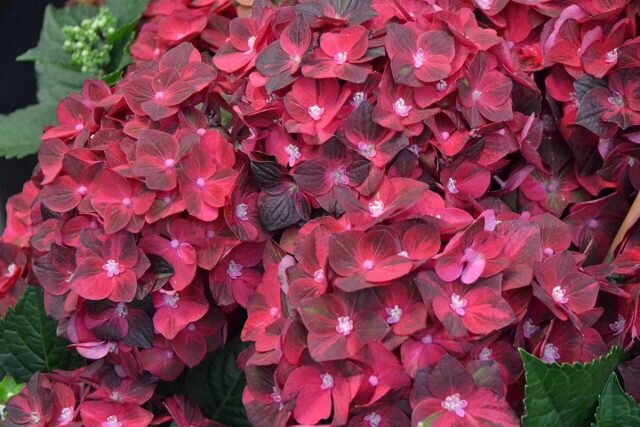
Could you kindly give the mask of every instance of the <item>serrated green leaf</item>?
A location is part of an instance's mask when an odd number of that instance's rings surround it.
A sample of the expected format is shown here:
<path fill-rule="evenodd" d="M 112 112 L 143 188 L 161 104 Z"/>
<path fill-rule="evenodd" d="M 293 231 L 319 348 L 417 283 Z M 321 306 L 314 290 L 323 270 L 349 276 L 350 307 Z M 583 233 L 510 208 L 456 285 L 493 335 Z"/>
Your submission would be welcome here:
<path fill-rule="evenodd" d="M 11 158 L 17 157 L 19 158 L 37 152 L 40 142 L 40 137 L 42 133 L 44 125 L 55 123 L 56 117 L 56 107 L 51 104 L 38 104 L 17 110 L 8 115 L 0 115 L 0 157 Z"/>
<path fill-rule="evenodd" d="M 50 372 L 56 369 L 72 369 L 80 365 L 80 359 L 75 351 L 67 349 L 68 342 L 56 336 L 56 322 L 45 314 L 42 290 L 34 287 L 29 287 L 14 309 L 8 310 L 2 324 L 0 339 L 0 366 L 18 381 L 25 382 L 36 372 Z"/>
<path fill-rule="evenodd" d="M 38 81 L 37 99 L 40 103 L 57 105 L 59 101 L 73 93 L 80 93 L 83 82 L 90 77 L 77 70 L 53 64 L 36 63 L 36 74 Z"/>
<path fill-rule="evenodd" d="M 206 416 L 227 426 L 242 427 L 251 425 L 247 419 L 245 410 L 242 403 L 242 393 L 245 386 L 245 376 L 236 364 L 236 358 L 246 346 L 237 339 L 230 342 L 222 349 L 208 356 L 205 361 L 187 373 L 186 383 L 186 392 L 200 407 Z"/>
<path fill-rule="evenodd" d="M 599 399 L 599 404 L 596 413 L 596 420 L 595 427 L 629 427 L 640 426 L 640 407 L 633 398 L 623 391 L 620 385 L 617 375 L 613 372 L 609 378 Z"/>
<path fill-rule="evenodd" d="M 611 374 L 622 359 L 624 354 L 621 349 L 614 347 L 608 354 L 589 363 L 561 364 L 543 362 L 522 349 L 520 351 L 525 370 L 525 414 L 522 421 L 524 427 L 567 427 L 588 426 L 593 419 L 599 396 Z"/>
<path fill-rule="evenodd" d="M 106 0 L 105 6 L 108 7 L 112 14 L 116 19 L 119 26 L 123 26 L 139 19 L 146 8 L 149 0 Z"/>
<path fill-rule="evenodd" d="M 12 376 L 6 375 L 0 382 L 0 404 L 6 404 L 9 399 L 14 396 L 18 394 L 24 386 L 24 383 L 17 383 Z"/>

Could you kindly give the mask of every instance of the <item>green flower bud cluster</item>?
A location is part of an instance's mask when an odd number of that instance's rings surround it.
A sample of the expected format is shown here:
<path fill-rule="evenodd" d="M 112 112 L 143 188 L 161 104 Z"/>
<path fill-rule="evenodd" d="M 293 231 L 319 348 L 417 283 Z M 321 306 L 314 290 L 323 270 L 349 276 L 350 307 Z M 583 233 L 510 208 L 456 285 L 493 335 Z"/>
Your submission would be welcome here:
<path fill-rule="evenodd" d="M 86 74 L 95 75 L 99 75 L 104 67 L 109 63 L 113 45 L 108 42 L 108 37 L 114 33 L 116 29 L 116 20 L 107 8 L 102 8 L 95 17 L 85 19 L 77 26 L 64 26 L 62 30 L 65 36 L 64 50 L 70 54 L 72 63 L 80 67 L 81 71 Z"/>

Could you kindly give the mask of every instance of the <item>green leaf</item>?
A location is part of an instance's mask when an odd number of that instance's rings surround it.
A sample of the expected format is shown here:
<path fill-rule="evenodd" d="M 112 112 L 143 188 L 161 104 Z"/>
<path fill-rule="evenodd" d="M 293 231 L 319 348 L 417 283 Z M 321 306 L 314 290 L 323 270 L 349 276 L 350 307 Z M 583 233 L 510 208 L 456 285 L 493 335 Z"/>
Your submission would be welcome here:
<path fill-rule="evenodd" d="M 68 342 L 56 336 L 57 323 L 45 314 L 42 290 L 34 287 L 29 287 L 14 309 L 8 310 L 4 319 L 0 324 L 0 367 L 19 382 L 26 382 L 35 372 L 50 372 L 56 369 L 72 369 L 79 366 L 80 359 L 75 351 L 67 349 Z"/>
<path fill-rule="evenodd" d="M 37 104 L 18 110 L 8 115 L 0 115 L 0 157 L 10 158 L 17 157 L 19 158 L 37 152 L 40 142 L 40 137 L 42 133 L 44 125 L 55 123 L 56 119 L 56 106 L 49 104 Z"/>
<path fill-rule="evenodd" d="M 77 70 L 54 64 L 36 63 L 36 72 L 38 83 L 37 97 L 40 103 L 57 105 L 60 100 L 68 96 L 72 93 L 80 93 L 83 82 L 90 77 Z"/>
<path fill-rule="evenodd" d="M 526 384 L 525 389 L 525 414 L 522 420 L 524 427 L 567 427 L 588 426 L 593 418 L 599 396 L 609 377 L 623 357 L 624 353 L 620 348 L 614 347 L 609 353 L 589 363 L 564 364 L 560 365 L 556 363 L 546 364 L 520 348 L 520 353 L 524 363 Z"/>
<path fill-rule="evenodd" d="M 620 385 L 617 375 L 613 372 L 609 378 L 599 399 L 599 405 L 596 412 L 596 420 L 595 427 L 627 427 L 640 426 L 640 407 L 633 398 L 623 391 Z"/>
<path fill-rule="evenodd" d="M 244 375 L 236 363 L 236 358 L 246 346 L 237 339 L 231 341 L 222 349 L 210 355 L 200 365 L 188 371 L 185 383 L 187 393 L 200 407 L 206 416 L 225 425 L 237 427 L 251 426 L 246 417 L 246 413 L 242 404 L 242 394 L 245 384 Z"/>
<path fill-rule="evenodd" d="M 18 394 L 24 386 L 24 383 L 17 383 L 12 376 L 5 376 L 0 382 L 0 404 L 6 404 L 9 399 L 14 396 Z"/>
<path fill-rule="evenodd" d="M 116 19 L 119 26 L 123 26 L 139 19 L 146 8 L 149 0 L 106 0 L 105 6 L 108 7 L 112 14 Z"/>

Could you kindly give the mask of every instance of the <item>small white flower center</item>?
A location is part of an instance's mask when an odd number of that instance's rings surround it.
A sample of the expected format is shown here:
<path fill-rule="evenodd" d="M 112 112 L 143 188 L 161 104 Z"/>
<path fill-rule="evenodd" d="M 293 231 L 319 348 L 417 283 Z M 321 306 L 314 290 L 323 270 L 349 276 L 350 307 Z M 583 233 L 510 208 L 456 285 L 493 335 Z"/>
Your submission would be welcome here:
<path fill-rule="evenodd" d="M 247 39 L 247 43 L 248 47 L 247 53 L 251 53 L 253 51 L 257 37 L 256 36 L 252 36 Z"/>
<path fill-rule="evenodd" d="M 117 417 L 114 415 L 110 415 L 106 420 L 106 421 L 101 424 L 101 427 L 122 427 L 124 423 L 119 422 Z"/>
<path fill-rule="evenodd" d="M 126 317 L 128 314 L 128 309 L 125 302 L 120 302 L 116 307 L 116 313 L 118 317 Z"/>
<path fill-rule="evenodd" d="M 5 277 L 9 278 L 13 277 L 16 273 L 18 269 L 17 265 L 14 263 L 12 263 L 8 265 L 5 273 L 4 274 Z"/>
<path fill-rule="evenodd" d="M 412 106 L 406 104 L 405 100 L 401 97 L 395 101 L 393 105 L 393 109 L 397 116 L 404 118 L 407 117 L 412 109 Z"/>
<path fill-rule="evenodd" d="M 370 385 L 375 387 L 379 385 L 379 378 L 375 375 L 371 375 L 368 379 L 368 381 Z"/>
<path fill-rule="evenodd" d="M 428 334 L 421 338 L 421 342 L 426 345 L 432 344 L 433 343 L 433 339 L 432 335 Z"/>
<path fill-rule="evenodd" d="M 207 230 L 206 233 L 206 238 L 208 239 L 212 239 L 216 235 L 214 230 Z"/>
<path fill-rule="evenodd" d="M 436 85 L 436 90 L 439 92 L 443 92 L 447 90 L 449 86 L 449 84 L 444 80 L 440 80 Z"/>
<path fill-rule="evenodd" d="M 162 91 L 159 91 L 155 93 L 155 100 L 158 101 L 162 101 L 164 99 L 165 95 L 166 94 Z"/>
<path fill-rule="evenodd" d="M 61 411 L 59 416 L 57 420 L 58 420 L 59 425 L 64 426 L 70 423 L 73 419 L 74 408 L 72 407 L 63 407 Z"/>
<path fill-rule="evenodd" d="M 88 190 L 86 186 L 82 185 L 79 187 L 78 187 L 77 191 L 80 195 L 84 196 L 87 192 Z"/>
<path fill-rule="evenodd" d="M 447 182 L 447 187 L 448 191 L 452 194 L 456 194 L 460 192 L 459 191 L 456 186 L 456 180 L 450 177 Z"/>
<path fill-rule="evenodd" d="M 370 159 L 375 157 L 377 154 L 377 152 L 374 144 L 362 142 L 358 142 L 358 148 L 362 154 L 366 157 Z"/>
<path fill-rule="evenodd" d="M 552 363 L 556 362 L 556 360 L 560 359 L 560 355 L 557 347 L 555 346 L 551 343 L 547 343 L 543 348 L 542 361 L 546 363 Z"/>
<path fill-rule="evenodd" d="M 399 322 L 403 314 L 403 310 L 397 305 L 393 306 L 395 307 L 388 307 L 386 308 L 386 312 L 388 316 L 386 320 L 388 324 L 395 324 Z"/>
<path fill-rule="evenodd" d="M 317 105 L 313 105 L 308 108 L 308 113 L 311 118 L 315 121 L 320 121 L 325 111 L 325 109 L 316 104 Z"/>
<path fill-rule="evenodd" d="M 271 307 L 269 311 L 269 313 L 271 317 L 276 318 L 279 316 L 279 312 L 280 312 L 278 308 L 276 307 Z"/>
<path fill-rule="evenodd" d="M 406 258 L 409 258 L 409 255 L 407 251 L 403 250 L 401 251 L 396 255 Z"/>
<path fill-rule="evenodd" d="M 232 279 L 236 279 L 243 275 L 242 274 L 243 267 L 241 264 L 237 263 L 233 260 L 231 260 L 228 265 L 227 271 L 227 275 Z"/>
<path fill-rule="evenodd" d="M 489 10 L 493 6 L 494 0 L 475 0 L 475 2 L 479 8 L 483 9 L 484 10 Z"/>
<path fill-rule="evenodd" d="M 528 319 L 524 322 L 523 327 L 523 333 L 526 338 L 529 339 L 540 329 L 540 327 L 534 324 L 531 319 Z"/>
<path fill-rule="evenodd" d="M 350 318 L 349 316 L 342 316 L 338 318 L 338 324 L 335 329 L 337 330 L 335 331 L 344 336 L 348 335 L 352 332 L 353 328 L 353 322 Z"/>
<path fill-rule="evenodd" d="M 163 299 L 165 304 L 169 307 L 174 309 L 177 308 L 179 299 L 180 299 L 178 293 L 172 292 L 166 292 L 168 293 L 164 293 Z"/>
<path fill-rule="evenodd" d="M 368 207 L 371 217 L 376 218 L 380 216 L 384 213 L 385 207 L 383 201 L 379 199 L 375 199 L 374 201 L 368 203 Z"/>
<path fill-rule="evenodd" d="M 370 270 L 374 268 L 374 264 L 373 260 L 367 259 L 362 264 L 362 268 L 366 270 Z"/>
<path fill-rule="evenodd" d="M 441 403 L 441 406 L 448 411 L 453 412 L 460 417 L 465 417 L 465 409 L 469 403 L 465 400 L 460 398 L 460 393 L 456 393 L 446 397 Z"/>
<path fill-rule="evenodd" d="M 180 245 L 180 241 L 176 239 L 172 239 L 170 242 L 170 247 L 175 250 L 176 249 L 178 249 Z"/>
<path fill-rule="evenodd" d="M 79 123 L 75 126 L 75 130 L 78 132 L 82 131 L 85 127 L 84 124 L 80 123 Z"/>
<path fill-rule="evenodd" d="M 366 98 L 366 96 L 364 92 L 360 91 L 358 92 L 357 92 L 353 95 L 351 105 L 357 108 Z"/>
<path fill-rule="evenodd" d="M 477 90 L 473 90 L 472 95 L 472 99 L 475 101 L 479 100 L 481 96 L 481 91 Z"/>
<path fill-rule="evenodd" d="M 323 270 L 321 269 L 314 271 L 314 281 L 317 283 L 323 283 L 325 280 L 325 275 Z"/>
<path fill-rule="evenodd" d="M 299 149 L 296 145 L 290 144 L 285 147 L 285 151 L 288 156 L 289 156 L 288 163 L 290 167 L 293 167 L 298 159 L 300 159 L 302 155 Z"/>
<path fill-rule="evenodd" d="M 347 53 L 346 51 L 344 52 L 340 52 L 334 55 L 333 58 L 336 63 L 340 64 L 344 64 L 347 60 Z"/>
<path fill-rule="evenodd" d="M 270 396 L 275 403 L 280 403 L 282 400 L 280 391 L 277 386 L 273 386 L 272 390 L 273 390 L 272 394 Z"/>
<path fill-rule="evenodd" d="M 478 355 L 478 360 L 484 361 L 488 361 L 491 359 L 492 353 L 493 353 L 491 349 L 487 347 L 484 347 L 480 352 Z"/>
<path fill-rule="evenodd" d="M 40 422 L 41 418 L 39 414 L 35 411 L 31 413 L 30 420 L 32 424 L 36 424 Z"/>
<path fill-rule="evenodd" d="M 422 67 L 424 65 L 425 61 L 425 53 L 423 49 L 419 48 L 413 56 L 414 64 L 414 68 L 418 69 Z"/>
<path fill-rule="evenodd" d="M 170 350 L 168 350 L 164 352 L 164 355 L 166 359 L 173 359 L 174 357 L 174 353 Z"/>
<path fill-rule="evenodd" d="M 379 427 L 382 420 L 382 416 L 374 412 L 373 412 L 364 417 L 364 421 L 368 422 L 370 427 Z"/>
<path fill-rule="evenodd" d="M 122 204 L 127 207 L 130 207 L 132 204 L 132 200 L 128 197 L 126 197 L 122 199 Z"/>
<path fill-rule="evenodd" d="M 110 395 L 111 400 L 116 401 L 121 401 L 122 399 L 122 398 L 121 394 L 117 391 L 113 391 Z"/>
<path fill-rule="evenodd" d="M 613 63 L 617 61 L 618 57 L 618 49 L 616 48 L 606 53 L 606 57 L 605 61 L 608 63 Z"/>
<path fill-rule="evenodd" d="M 349 184 L 349 178 L 346 174 L 346 167 L 342 166 L 341 165 L 333 174 L 335 184 L 340 184 L 345 185 Z"/>
<path fill-rule="evenodd" d="M 566 298 L 566 294 L 567 290 L 566 289 L 559 286 L 555 286 L 552 290 L 552 297 L 555 302 L 561 304 L 566 304 L 569 300 L 567 296 Z"/>
<path fill-rule="evenodd" d="M 174 167 L 176 162 L 175 159 L 166 159 L 164 163 L 166 168 L 170 168 Z"/>
<path fill-rule="evenodd" d="M 552 255 L 553 255 L 554 252 L 552 248 L 548 247 L 547 247 L 543 250 L 543 254 L 548 257 Z"/>
<path fill-rule="evenodd" d="M 612 95 L 609 97 L 607 99 L 610 104 L 616 107 L 620 108 L 624 106 L 624 101 L 620 93 L 616 92 L 612 92 Z"/>
<path fill-rule="evenodd" d="M 110 259 L 106 261 L 106 262 L 102 267 L 102 269 L 106 272 L 107 276 L 107 277 L 112 278 L 119 275 L 121 272 L 119 263 L 112 259 Z"/>
<path fill-rule="evenodd" d="M 446 131 L 444 131 L 440 133 L 441 138 L 443 141 L 447 141 L 450 137 L 450 133 Z"/>
<path fill-rule="evenodd" d="M 465 307 L 466 308 L 468 304 L 468 300 L 465 298 L 461 298 L 458 294 L 454 293 L 451 296 L 451 301 L 450 305 L 451 309 L 455 311 L 459 316 L 464 316 L 466 313 Z"/>
<path fill-rule="evenodd" d="M 320 377 L 322 382 L 320 386 L 321 389 L 324 390 L 332 389 L 334 386 L 334 380 L 331 374 L 328 373 L 324 373 L 320 375 Z"/>
<path fill-rule="evenodd" d="M 420 147 L 416 144 L 411 144 L 408 148 L 408 150 L 412 152 L 416 157 L 419 157 L 420 155 Z"/>
<path fill-rule="evenodd" d="M 632 157 L 629 157 L 627 161 L 627 165 L 630 167 L 632 167 L 634 166 L 636 162 L 636 158 Z"/>
<path fill-rule="evenodd" d="M 205 180 L 202 178 L 198 178 L 196 181 L 196 186 L 202 189 L 203 188 L 205 187 Z"/>
<path fill-rule="evenodd" d="M 618 314 L 618 317 L 616 321 L 609 324 L 609 328 L 613 331 L 615 335 L 617 335 L 621 334 L 624 330 L 626 325 L 626 321 L 624 317 L 620 314 Z"/>
<path fill-rule="evenodd" d="M 248 220 L 248 205 L 244 203 L 241 203 L 236 206 L 235 211 L 235 215 L 237 219 L 244 221 Z"/>

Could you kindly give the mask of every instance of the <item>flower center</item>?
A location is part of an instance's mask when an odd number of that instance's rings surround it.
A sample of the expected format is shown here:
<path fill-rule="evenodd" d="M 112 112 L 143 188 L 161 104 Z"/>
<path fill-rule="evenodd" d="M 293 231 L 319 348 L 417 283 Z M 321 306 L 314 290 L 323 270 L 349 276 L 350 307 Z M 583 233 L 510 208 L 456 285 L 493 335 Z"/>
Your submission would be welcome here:
<path fill-rule="evenodd" d="M 334 181 L 337 184 L 341 184 L 345 185 L 349 184 L 349 178 L 346 174 L 346 167 L 342 166 L 341 166 L 333 173 Z"/>
<path fill-rule="evenodd" d="M 399 322 L 402 316 L 403 312 L 403 310 L 397 305 L 391 308 L 389 307 L 386 308 L 386 312 L 389 316 L 386 320 L 388 324 L 395 324 Z"/>
<path fill-rule="evenodd" d="M 308 113 L 311 118 L 315 121 L 319 121 L 322 117 L 325 111 L 325 109 L 316 104 L 317 105 L 313 105 L 308 108 Z"/>
<path fill-rule="evenodd" d="M 525 337 L 525 338 L 529 339 L 541 328 L 533 323 L 531 319 L 528 319 L 524 322 L 523 327 L 523 333 Z"/>
<path fill-rule="evenodd" d="M 362 265 L 362 268 L 366 270 L 370 270 L 373 269 L 374 265 L 374 264 L 373 260 L 368 259 L 364 261 Z"/>
<path fill-rule="evenodd" d="M 340 64 L 344 64 L 347 60 L 347 53 L 345 50 L 344 52 L 340 52 L 334 55 L 333 58 L 336 63 Z"/>
<path fill-rule="evenodd" d="M 202 189 L 205 185 L 205 180 L 202 178 L 198 178 L 196 181 L 196 186 Z"/>
<path fill-rule="evenodd" d="M 493 6 L 494 0 L 475 0 L 475 1 L 479 8 L 483 9 L 484 10 L 489 10 Z"/>
<path fill-rule="evenodd" d="M 411 144 L 408 148 L 408 150 L 412 152 L 416 157 L 419 157 L 420 155 L 420 147 L 416 144 Z"/>
<path fill-rule="evenodd" d="M 342 316 L 338 318 L 338 324 L 336 327 L 336 332 L 345 336 L 349 335 L 353 329 L 353 322 L 350 318 L 349 316 Z"/>
<path fill-rule="evenodd" d="M 294 166 L 297 160 L 301 158 L 301 154 L 299 148 L 292 144 L 290 144 L 285 147 L 285 151 L 289 157 L 288 162 L 289 166 L 292 167 Z"/>
<path fill-rule="evenodd" d="M 323 283 L 325 280 L 325 275 L 322 269 L 321 269 L 314 271 L 314 281 L 317 283 Z"/>
<path fill-rule="evenodd" d="M 106 261 L 106 262 L 102 267 L 103 270 L 106 271 L 107 277 L 112 278 L 120 274 L 121 272 L 119 263 L 112 259 L 110 259 Z"/>
<path fill-rule="evenodd" d="M 559 286 L 555 286 L 552 290 L 552 297 L 555 302 L 561 304 L 566 304 L 569 300 L 567 296 L 566 298 L 566 289 Z"/>
<path fill-rule="evenodd" d="M 207 230 L 206 233 L 206 238 L 209 239 L 213 239 L 211 238 L 215 237 L 215 231 L 213 230 Z"/>
<path fill-rule="evenodd" d="M 155 100 L 158 101 L 162 101 L 164 99 L 165 95 L 166 94 L 162 91 L 159 91 L 155 93 Z"/>
<path fill-rule="evenodd" d="M 164 353 L 165 358 L 168 359 L 173 359 L 174 357 L 174 353 L 170 350 L 166 350 Z"/>
<path fill-rule="evenodd" d="M 78 187 L 77 191 L 80 195 L 84 196 L 87 192 L 87 187 L 83 185 L 79 186 L 81 187 Z"/>
<path fill-rule="evenodd" d="M 478 356 L 478 360 L 484 361 L 488 361 L 490 360 L 492 355 L 492 351 L 490 348 L 486 347 L 483 347 Z"/>
<path fill-rule="evenodd" d="M 101 427 L 122 427 L 124 423 L 119 422 L 117 417 L 114 415 L 110 415 L 112 416 L 107 417 L 106 421 L 102 423 L 101 422 Z"/>
<path fill-rule="evenodd" d="M 446 131 L 444 131 L 440 133 L 441 138 L 443 141 L 447 141 L 450 137 L 450 133 Z"/>
<path fill-rule="evenodd" d="M 368 381 L 370 385 L 375 387 L 378 386 L 379 382 L 379 378 L 375 375 L 371 375 L 368 379 Z"/>
<path fill-rule="evenodd" d="M 467 307 L 469 301 L 465 298 L 461 298 L 458 294 L 454 293 L 451 295 L 451 299 L 450 308 L 453 310 L 460 316 L 464 316 L 466 313 L 465 307 Z"/>
<path fill-rule="evenodd" d="M 629 157 L 627 161 L 627 165 L 630 167 L 633 167 L 635 165 L 636 161 L 637 160 L 633 157 Z"/>
<path fill-rule="evenodd" d="M 322 382 L 320 386 L 321 389 L 324 390 L 332 389 L 334 386 L 334 380 L 331 374 L 328 373 L 324 373 L 320 375 L 320 377 Z"/>
<path fill-rule="evenodd" d="M 618 57 L 618 49 L 616 48 L 606 53 L 606 57 L 605 62 L 609 63 L 613 63 L 617 61 Z"/>
<path fill-rule="evenodd" d="M 164 163 L 166 168 L 171 168 L 175 166 L 175 159 L 166 159 Z"/>
<path fill-rule="evenodd" d="M 228 265 L 227 272 L 228 276 L 232 279 L 236 279 L 242 276 L 243 265 L 237 263 L 233 260 L 231 260 Z"/>
<path fill-rule="evenodd" d="M 452 194 L 456 194 L 460 192 L 459 191 L 456 186 L 456 180 L 450 177 L 447 182 L 447 187 L 448 191 Z"/>
<path fill-rule="evenodd" d="M 626 324 L 626 322 L 625 317 L 618 313 L 618 317 L 616 321 L 609 324 L 609 328 L 617 335 L 623 332 L 625 328 Z"/>
<path fill-rule="evenodd" d="M 436 85 L 436 90 L 439 92 L 443 92 L 447 90 L 449 86 L 447 82 L 444 80 L 440 80 Z"/>
<path fill-rule="evenodd" d="M 624 101 L 620 93 L 616 92 L 612 92 L 612 95 L 609 97 L 607 99 L 610 104 L 616 107 L 620 108 L 624 106 Z"/>
<path fill-rule="evenodd" d="M 207 133 L 206 129 L 202 128 L 200 128 L 196 130 L 197 135 L 202 136 Z"/>
<path fill-rule="evenodd" d="M 276 307 L 271 307 L 269 311 L 270 316 L 274 318 L 277 318 L 279 315 L 279 309 Z"/>
<path fill-rule="evenodd" d="M 18 269 L 17 265 L 14 263 L 12 263 L 8 265 L 5 274 L 4 272 L 4 277 L 11 278 L 15 275 Z"/>
<path fill-rule="evenodd" d="M 473 90 L 472 95 L 472 99 L 475 101 L 479 100 L 481 96 L 481 91 L 477 90 Z"/>
<path fill-rule="evenodd" d="M 126 197 L 122 199 L 122 204 L 127 207 L 130 207 L 132 204 L 132 200 L 128 197 Z"/>
<path fill-rule="evenodd" d="M 368 144 L 364 142 L 359 142 L 358 144 L 358 148 L 362 154 L 366 157 L 370 159 L 375 157 L 377 154 L 375 147 L 375 145 L 370 143 Z"/>
<path fill-rule="evenodd" d="M 116 307 L 116 313 L 118 317 L 122 317 L 123 318 L 127 316 L 128 314 L 128 309 L 125 302 L 120 302 Z"/>
<path fill-rule="evenodd" d="M 469 403 L 465 400 L 460 398 L 460 393 L 456 393 L 446 397 L 441 403 L 441 406 L 448 411 L 453 412 L 460 417 L 465 417 L 465 412 L 464 408 L 466 408 Z"/>
<path fill-rule="evenodd" d="M 248 220 L 248 205 L 244 203 L 241 203 L 236 206 L 235 211 L 235 215 L 237 219 L 244 221 Z"/>
<path fill-rule="evenodd" d="M 541 358 L 543 362 L 548 363 L 553 363 L 560 358 L 560 355 L 557 347 L 550 343 L 548 343 L 544 346 L 543 353 L 542 358 Z"/>
<path fill-rule="evenodd" d="M 412 106 L 406 104 L 405 100 L 401 97 L 394 102 L 393 107 L 394 112 L 400 117 L 404 118 L 408 116 L 410 111 L 412 110 Z"/>
<path fill-rule="evenodd" d="M 64 426 L 70 423 L 73 419 L 73 411 L 74 413 L 73 407 L 64 407 L 61 411 L 58 420 L 59 425 Z"/>
<path fill-rule="evenodd" d="M 424 65 L 425 61 L 425 53 L 423 49 L 419 48 L 413 56 L 414 64 L 414 68 L 418 69 L 422 67 Z"/>
<path fill-rule="evenodd" d="M 426 345 L 432 344 L 433 343 L 433 339 L 432 335 L 428 334 L 421 338 L 421 342 Z"/>
<path fill-rule="evenodd" d="M 197 328 L 195 324 L 193 323 L 189 323 L 187 326 L 187 330 L 190 332 L 195 332 Z"/>
<path fill-rule="evenodd" d="M 355 107 L 357 108 L 366 98 L 366 96 L 364 92 L 360 91 L 358 92 L 357 92 L 353 95 L 351 104 Z"/>
<path fill-rule="evenodd" d="M 166 306 L 167 306 L 174 309 L 177 308 L 179 299 L 180 299 L 178 293 L 169 291 L 165 293 L 164 294 L 163 299 Z"/>
<path fill-rule="evenodd" d="M 170 242 L 170 247 L 175 250 L 179 248 L 180 244 L 179 240 L 175 239 L 172 239 Z"/>
<path fill-rule="evenodd" d="M 110 395 L 111 400 L 117 401 L 121 401 L 122 399 L 122 398 L 121 394 L 117 391 L 113 391 Z"/>
<path fill-rule="evenodd" d="M 598 227 L 598 220 L 592 218 L 587 222 L 587 226 L 592 229 L 594 229 Z"/>
<path fill-rule="evenodd" d="M 383 201 L 379 199 L 375 199 L 374 201 L 368 203 L 368 207 L 371 217 L 377 218 L 378 217 L 383 214 L 385 207 Z"/>
<path fill-rule="evenodd" d="M 553 255 L 554 252 L 552 248 L 548 247 L 546 247 L 543 251 L 544 255 L 548 257 L 552 255 Z"/>
<path fill-rule="evenodd" d="M 275 403 L 280 403 L 281 401 L 282 400 L 280 391 L 279 391 L 277 386 L 273 386 L 273 389 L 272 387 L 273 392 L 270 396 Z"/>
<path fill-rule="evenodd" d="M 252 36 L 247 39 L 248 50 L 245 52 L 250 53 L 253 51 L 257 37 L 256 36 Z"/>
<path fill-rule="evenodd" d="M 374 412 L 373 412 L 364 417 L 364 421 L 368 422 L 370 427 L 379 427 L 382 420 L 382 416 Z"/>

